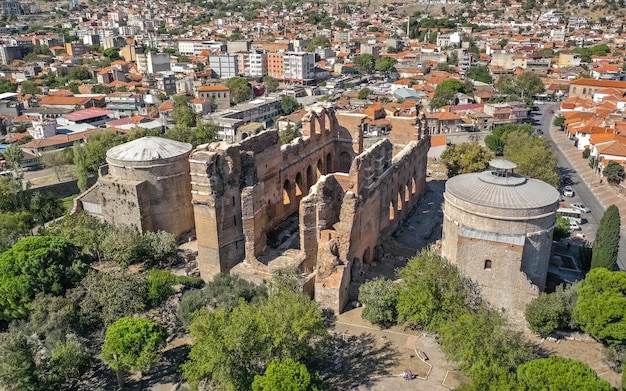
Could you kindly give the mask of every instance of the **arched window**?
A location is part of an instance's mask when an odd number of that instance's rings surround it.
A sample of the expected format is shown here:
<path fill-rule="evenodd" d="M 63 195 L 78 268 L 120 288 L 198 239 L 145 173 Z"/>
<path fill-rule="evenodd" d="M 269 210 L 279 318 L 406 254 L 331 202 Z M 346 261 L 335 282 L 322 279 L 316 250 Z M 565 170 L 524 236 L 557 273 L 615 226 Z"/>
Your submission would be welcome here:
<path fill-rule="evenodd" d="M 288 205 L 291 203 L 290 192 L 290 188 L 291 186 L 289 180 L 285 180 L 283 187 L 283 203 L 284 205 Z"/>
<path fill-rule="evenodd" d="M 484 269 L 487 270 L 491 270 L 492 266 L 492 261 L 490 260 L 485 260 L 484 265 Z"/>
<path fill-rule="evenodd" d="M 308 166 L 306 173 L 307 182 L 306 184 L 307 188 L 311 189 L 310 188 L 315 182 L 315 178 L 313 172 L 313 170 L 311 166 Z"/>
<path fill-rule="evenodd" d="M 339 158 L 339 172 L 348 173 L 349 173 L 351 165 L 351 159 L 350 154 L 344 151 L 340 153 Z"/>
<path fill-rule="evenodd" d="M 300 196 L 303 194 L 302 187 L 302 176 L 299 171 L 296 175 L 295 183 L 296 191 L 296 196 Z"/>
<path fill-rule="evenodd" d="M 389 220 L 392 221 L 395 219 L 395 208 L 392 202 L 390 202 L 389 205 Z"/>
<path fill-rule="evenodd" d="M 332 156 L 329 152 L 326 157 L 326 173 L 330 173 L 333 172 Z"/>
<path fill-rule="evenodd" d="M 322 177 L 320 176 L 324 175 L 323 168 L 323 164 L 321 160 L 318 160 L 317 165 L 317 178 Z"/>

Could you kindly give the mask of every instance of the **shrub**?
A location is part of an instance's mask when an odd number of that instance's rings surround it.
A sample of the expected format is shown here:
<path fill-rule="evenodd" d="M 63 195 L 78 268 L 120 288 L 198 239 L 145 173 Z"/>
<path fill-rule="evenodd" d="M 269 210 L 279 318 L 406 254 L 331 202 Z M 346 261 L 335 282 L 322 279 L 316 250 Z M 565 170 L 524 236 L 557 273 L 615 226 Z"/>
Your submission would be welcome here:
<path fill-rule="evenodd" d="M 591 151 L 589 148 L 587 148 L 583 150 L 582 155 L 583 159 L 588 159 L 590 157 Z"/>

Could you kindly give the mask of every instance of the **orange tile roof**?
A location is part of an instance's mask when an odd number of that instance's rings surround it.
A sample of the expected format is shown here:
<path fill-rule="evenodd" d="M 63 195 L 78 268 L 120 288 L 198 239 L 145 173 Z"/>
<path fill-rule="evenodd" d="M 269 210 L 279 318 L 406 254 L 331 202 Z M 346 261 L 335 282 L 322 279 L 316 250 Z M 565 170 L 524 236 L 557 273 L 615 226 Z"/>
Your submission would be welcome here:
<path fill-rule="evenodd" d="M 59 96 L 44 96 L 40 102 L 40 104 L 45 105 L 84 105 L 92 99 L 88 97 Z"/>
<path fill-rule="evenodd" d="M 229 88 L 225 86 L 219 85 L 216 85 L 212 86 L 201 86 L 197 88 L 197 91 L 202 92 L 221 91 L 229 91 Z"/>

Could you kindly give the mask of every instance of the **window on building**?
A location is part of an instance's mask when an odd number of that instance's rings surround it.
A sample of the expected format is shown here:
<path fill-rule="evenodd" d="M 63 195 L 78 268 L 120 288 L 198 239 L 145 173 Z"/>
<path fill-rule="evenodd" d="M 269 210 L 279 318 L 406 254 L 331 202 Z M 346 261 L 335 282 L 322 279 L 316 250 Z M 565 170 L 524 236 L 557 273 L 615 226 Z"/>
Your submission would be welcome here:
<path fill-rule="evenodd" d="M 492 261 L 490 260 L 485 260 L 484 265 L 484 269 L 487 270 L 491 270 L 492 266 Z"/>

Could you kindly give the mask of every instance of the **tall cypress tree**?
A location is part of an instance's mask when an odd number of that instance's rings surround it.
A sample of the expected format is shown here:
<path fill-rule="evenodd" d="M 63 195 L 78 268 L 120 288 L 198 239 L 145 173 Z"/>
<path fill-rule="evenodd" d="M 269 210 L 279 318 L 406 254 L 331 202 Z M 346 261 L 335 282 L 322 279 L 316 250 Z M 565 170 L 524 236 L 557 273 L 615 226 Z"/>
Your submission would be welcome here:
<path fill-rule="evenodd" d="M 592 255 L 591 268 L 603 267 L 609 270 L 613 270 L 617 261 L 620 233 L 620 214 L 618 208 L 614 205 L 610 205 L 606 210 L 600 222 L 592 248 Z"/>

